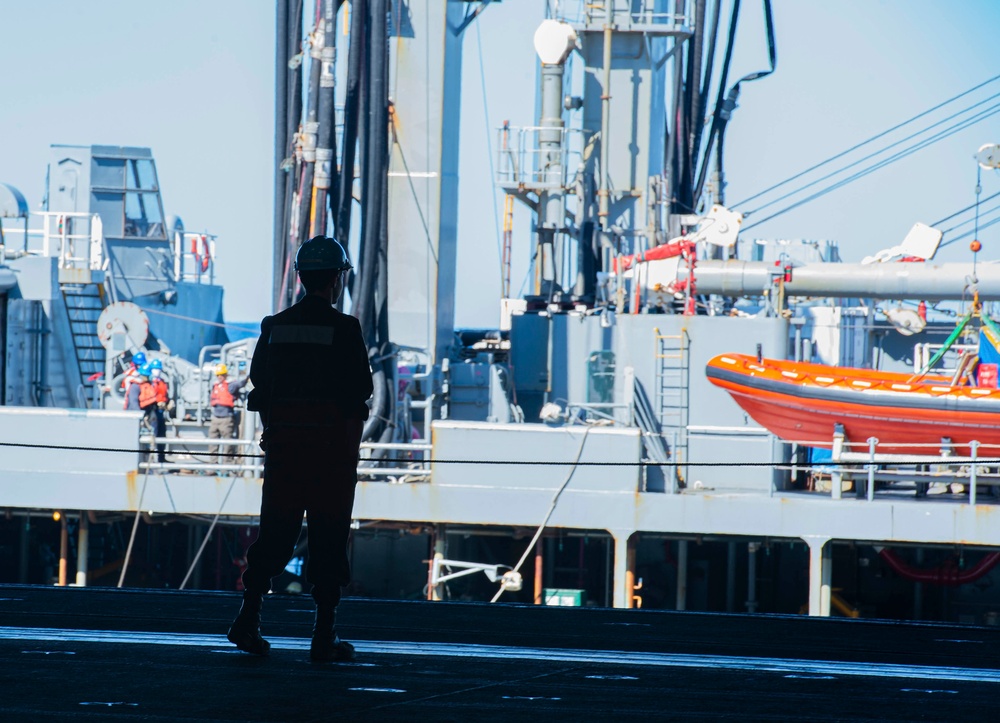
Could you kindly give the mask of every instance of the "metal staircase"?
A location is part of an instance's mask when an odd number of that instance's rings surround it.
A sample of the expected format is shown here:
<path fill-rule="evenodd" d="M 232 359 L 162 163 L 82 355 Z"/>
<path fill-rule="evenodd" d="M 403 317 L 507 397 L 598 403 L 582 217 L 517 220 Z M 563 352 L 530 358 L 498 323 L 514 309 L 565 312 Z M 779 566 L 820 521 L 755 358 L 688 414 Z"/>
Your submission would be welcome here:
<path fill-rule="evenodd" d="M 663 335 L 658 328 L 654 330 L 656 352 L 654 405 L 657 420 L 670 449 L 670 456 L 676 464 L 683 464 L 687 459 L 687 432 L 689 417 L 689 376 L 690 362 L 688 350 L 689 340 L 686 330 L 676 335 Z M 686 470 L 679 466 L 675 468 L 682 479 L 686 477 Z"/>
<path fill-rule="evenodd" d="M 98 338 L 97 331 L 97 321 L 107 302 L 103 283 L 76 284 L 63 282 L 60 286 L 66 310 L 81 383 L 87 399 L 93 399 L 94 380 L 95 376 L 104 372 L 105 351 Z"/>
<path fill-rule="evenodd" d="M 105 351 L 98 338 L 97 329 L 98 318 L 109 302 L 114 300 L 106 283 L 107 270 L 103 225 L 99 215 L 79 212 L 67 213 L 44 212 L 43 216 L 43 255 L 57 258 L 58 281 L 71 339 L 60 341 L 71 399 L 82 402 L 86 406 L 94 398 L 95 376 L 105 371 Z M 84 399 L 77 399 L 72 391 L 76 386 L 73 382 L 72 361 L 74 356 Z M 72 342 L 72 351 L 67 342 Z"/>

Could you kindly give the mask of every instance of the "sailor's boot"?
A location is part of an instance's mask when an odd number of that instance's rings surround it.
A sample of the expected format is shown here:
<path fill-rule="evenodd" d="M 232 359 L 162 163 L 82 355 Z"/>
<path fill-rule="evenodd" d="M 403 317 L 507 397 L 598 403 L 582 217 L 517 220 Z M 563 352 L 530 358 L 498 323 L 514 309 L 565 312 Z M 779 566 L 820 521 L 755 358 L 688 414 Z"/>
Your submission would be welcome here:
<path fill-rule="evenodd" d="M 265 656 L 269 654 L 270 644 L 260 636 L 261 612 L 263 594 L 258 592 L 252 592 L 248 590 L 244 592 L 243 601 L 241 608 L 228 633 L 227 638 L 241 650 L 254 655 Z"/>
<path fill-rule="evenodd" d="M 348 642 L 340 640 L 336 632 L 335 624 L 336 606 L 327 604 L 318 604 L 316 614 L 310 650 L 310 659 L 314 662 L 324 663 L 329 662 L 348 662 L 355 659 L 354 647 Z"/>

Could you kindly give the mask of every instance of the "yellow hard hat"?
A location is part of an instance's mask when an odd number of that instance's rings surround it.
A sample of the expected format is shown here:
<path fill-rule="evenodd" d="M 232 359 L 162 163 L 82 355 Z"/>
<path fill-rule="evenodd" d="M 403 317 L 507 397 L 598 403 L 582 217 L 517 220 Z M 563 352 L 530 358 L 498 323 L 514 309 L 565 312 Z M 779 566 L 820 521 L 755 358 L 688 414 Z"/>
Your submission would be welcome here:
<path fill-rule="evenodd" d="M 228 375 L 228 368 L 226 364 L 222 363 L 216 367 L 215 371 L 216 375 L 223 376 Z"/>

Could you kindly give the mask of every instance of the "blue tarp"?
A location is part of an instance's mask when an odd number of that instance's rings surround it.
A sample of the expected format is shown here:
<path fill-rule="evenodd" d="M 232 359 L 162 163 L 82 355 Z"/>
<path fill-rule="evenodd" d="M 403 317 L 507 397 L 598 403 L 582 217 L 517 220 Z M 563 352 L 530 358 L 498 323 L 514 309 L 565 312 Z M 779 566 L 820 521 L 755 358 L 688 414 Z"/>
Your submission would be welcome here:
<path fill-rule="evenodd" d="M 1000 352 L 998 350 L 996 341 L 986 329 L 981 329 L 979 336 L 979 349 L 978 351 L 980 363 L 987 363 L 1000 364 Z"/>
<path fill-rule="evenodd" d="M 997 376 L 997 365 L 1000 365 L 1000 351 L 998 351 L 998 340 L 993 332 L 989 328 L 985 327 L 980 330 L 978 356 L 979 354 L 979 365 L 977 369 L 977 385 L 995 388 Z M 983 365 L 992 365 L 989 368 Z"/>

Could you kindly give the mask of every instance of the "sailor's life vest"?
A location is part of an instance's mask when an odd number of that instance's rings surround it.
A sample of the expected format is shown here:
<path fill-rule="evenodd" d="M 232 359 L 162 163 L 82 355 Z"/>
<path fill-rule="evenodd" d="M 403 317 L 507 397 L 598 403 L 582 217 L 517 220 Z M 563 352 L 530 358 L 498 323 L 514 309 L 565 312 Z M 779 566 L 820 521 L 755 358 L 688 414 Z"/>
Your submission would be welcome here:
<path fill-rule="evenodd" d="M 140 409 L 147 409 L 156 403 L 156 391 L 154 385 L 147 381 L 139 382 L 140 386 L 139 399 L 139 405 Z"/>
<path fill-rule="evenodd" d="M 151 382 L 155 392 L 155 402 L 165 404 L 168 402 L 168 385 L 161 379 L 155 379 Z"/>
<path fill-rule="evenodd" d="M 234 408 L 234 396 L 230 393 L 228 381 L 219 381 L 212 387 L 210 398 L 210 406 L 221 406 L 230 408 Z"/>

